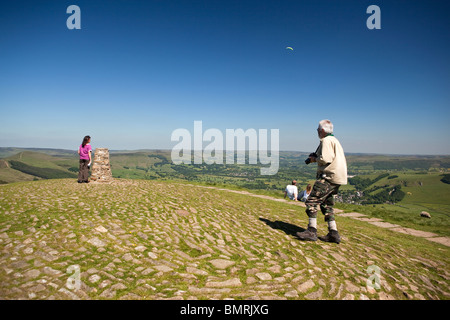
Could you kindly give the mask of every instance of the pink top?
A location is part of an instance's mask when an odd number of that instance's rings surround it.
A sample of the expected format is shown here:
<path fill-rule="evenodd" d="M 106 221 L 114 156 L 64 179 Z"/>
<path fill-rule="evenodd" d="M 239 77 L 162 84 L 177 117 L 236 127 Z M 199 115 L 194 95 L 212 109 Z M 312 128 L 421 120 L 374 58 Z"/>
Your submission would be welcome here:
<path fill-rule="evenodd" d="M 92 148 L 90 144 L 86 144 L 83 148 L 81 144 L 79 148 L 80 154 L 80 160 L 89 160 L 89 152 L 92 151 Z"/>

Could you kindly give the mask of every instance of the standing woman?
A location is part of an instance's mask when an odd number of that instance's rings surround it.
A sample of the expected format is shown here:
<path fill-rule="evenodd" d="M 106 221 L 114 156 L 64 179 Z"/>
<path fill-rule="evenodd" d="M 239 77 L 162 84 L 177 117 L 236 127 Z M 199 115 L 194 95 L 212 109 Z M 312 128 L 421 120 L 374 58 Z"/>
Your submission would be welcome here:
<path fill-rule="evenodd" d="M 79 166 L 78 183 L 89 183 L 88 179 L 89 173 L 89 167 L 91 163 L 91 158 L 92 148 L 90 144 L 91 139 L 90 136 L 85 136 L 82 143 L 79 148 L 78 151 L 79 156 L 80 154 Z"/>

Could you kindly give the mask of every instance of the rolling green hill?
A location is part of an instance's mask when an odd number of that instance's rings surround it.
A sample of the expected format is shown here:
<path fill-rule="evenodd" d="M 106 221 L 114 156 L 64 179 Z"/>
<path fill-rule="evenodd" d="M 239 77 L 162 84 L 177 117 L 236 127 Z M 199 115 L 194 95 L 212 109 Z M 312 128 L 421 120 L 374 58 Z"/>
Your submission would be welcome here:
<path fill-rule="evenodd" d="M 76 174 L 68 169 L 73 168 L 77 171 L 77 161 L 75 156 L 71 153 L 54 150 L 52 152 L 46 153 L 25 150 L 0 160 L 0 181 L 7 183 L 43 179 L 68 178 L 76 178 Z M 1 151 L 6 154 L 5 150 Z"/>

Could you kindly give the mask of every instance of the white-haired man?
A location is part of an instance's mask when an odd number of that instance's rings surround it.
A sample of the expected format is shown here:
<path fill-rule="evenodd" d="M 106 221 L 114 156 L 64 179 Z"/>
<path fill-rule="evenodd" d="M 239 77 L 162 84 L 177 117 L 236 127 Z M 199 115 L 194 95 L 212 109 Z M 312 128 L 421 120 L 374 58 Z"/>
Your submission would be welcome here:
<path fill-rule="evenodd" d="M 318 135 L 320 139 L 320 143 L 315 154 L 310 155 L 310 161 L 318 163 L 317 175 L 317 179 L 309 196 L 306 202 L 306 212 L 309 218 L 308 229 L 297 233 L 298 238 L 302 240 L 316 241 L 318 237 L 321 241 L 340 243 L 341 240 L 336 225 L 333 208 L 334 202 L 334 195 L 336 195 L 340 186 L 347 184 L 347 164 L 343 149 L 340 143 L 333 135 L 333 125 L 330 120 L 323 120 L 319 122 Z M 319 205 L 321 211 L 325 217 L 325 221 L 328 222 L 328 232 L 327 236 L 317 237 L 317 214 Z"/>

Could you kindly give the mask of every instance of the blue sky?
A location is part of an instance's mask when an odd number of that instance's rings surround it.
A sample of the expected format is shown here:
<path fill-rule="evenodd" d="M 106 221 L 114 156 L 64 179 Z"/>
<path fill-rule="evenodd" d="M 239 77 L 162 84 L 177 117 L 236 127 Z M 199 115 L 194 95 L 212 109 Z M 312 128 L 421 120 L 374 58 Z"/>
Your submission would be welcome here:
<path fill-rule="evenodd" d="M 280 129 L 280 150 L 314 151 L 318 143 L 316 132 L 318 121 L 327 118 L 333 121 L 336 135 L 347 152 L 411 154 L 450 154 L 449 129 L 447 122 L 450 118 L 450 3 L 446 1 L 336 1 L 263 1 L 230 0 L 180 1 L 159 0 L 139 1 L 24 1 L 2 1 L 0 16 L 0 146 L 45 147 L 76 149 L 85 134 L 92 135 L 92 146 L 114 149 L 136 149 L 171 148 L 177 143 L 169 141 L 172 131 L 180 127 L 192 131 L 194 120 L 202 120 L 204 129 Z M 381 30 L 370 30 L 366 28 L 367 6 L 377 4 L 381 10 Z M 73 3 L 81 8 L 81 30 L 68 30 L 66 8 Z M 290 45 L 295 51 L 285 50 Z"/>

